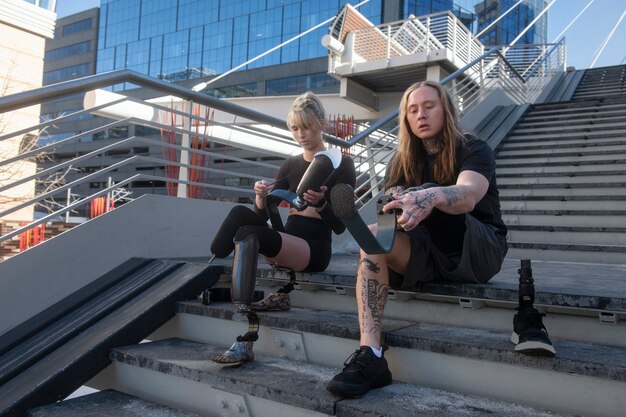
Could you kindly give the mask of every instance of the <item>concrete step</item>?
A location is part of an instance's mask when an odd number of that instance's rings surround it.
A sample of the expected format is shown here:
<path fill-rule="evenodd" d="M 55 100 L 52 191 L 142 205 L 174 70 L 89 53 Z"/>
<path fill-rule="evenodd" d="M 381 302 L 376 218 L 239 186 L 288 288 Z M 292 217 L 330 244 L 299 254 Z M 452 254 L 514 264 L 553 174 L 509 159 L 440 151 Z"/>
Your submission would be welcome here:
<path fill-rule="evenodd" d="M 487 396 L 504 401 L 510 401 L 514 398 L 523 403 L 557 412 L 590 415 L 619 415 L 626 400 L 618 399 L 626 381 L 626 355 L 623 347 L 575 342 L 552 338 L 558 355 L 554 358 L 533 358 L 514 352 L 508 338 L 511 333 L 393 319 L 383 320 L 385 340 L 390 347 L 387 356 L 395 381 Z M 322 386 L 340 369 L 342 362 L 357 346 L 358 332 L 357 314 L 296 308 L 286 312 L 264 313 L 259 315 L 261 324 L 260 339 L 254 346 L 262 366 L 265 362 L 264 355 L 284 355 L 290 359 L 301 361 L 296 368 L 304 367 L 301 362 L 337 368 L 325 374 L 318 368 L 314 386 L 306 388 L 315 391 Z M 192 312 L 181 314 L 182 327 L 193 332 L 192 338 L 201 341 L 212 340 L 211 345 L 223 334 L 231 334 L 216 346 L 223 349 L 229 345 L 234 335 L 245 329 L 231 304 L 215 304 L 207 306 L 195 305 Z M 210 370 L 212 364 L 198 364 L 214 351 L 203 346 L 198 354 L 189 353 L 179 359 L 169 346 L 161 354 L 143 354 L 136 351 L 150 349 L 145 345 L 122 350 L 117 349 L 113 356 L 115 360 L 130 365 L 143 364 L 162 357 L 167 359 L 149 367 L 164 370 L 171 366 L 191 364 L 197 370 Z M 215 376 L 229 379 L 228 388 L 248 382 L 255 385 L 262 384 L 261 392 L 268 392 L 267 383 L 260 381 L 283 377 L 284 373 L 257 375 L 259 368 L 252 368 L 243 381 L 233 381 L 234 376 L 220 372 Z M 543 396 L 529 395 L 539 386 L 545 391 Z M 476 382 L 476 372 L 490 377 Z M 225 384 L 210 376 L 213 386 Z M 300 384 L 285 383 L 283 378 L 282 389 Z M 194 371 L 193 378 L 197 380 L 201 376 Z M 185 374 L 183 370 L 176 370 L 175 375 Z M 579 391 L 585 385 L 586 396 Z M 290 393 L 290 397 L 298 398 L 298 393 Z M 591 409 L 602 404 L 601 411 Z M 317 398 L 324 398 L 324 393 L 320 391 Z M 501 385 L 506 380 L 516 382 Z M 474 310 L 469 310 L 464 314 L 472 314 Z M 494 378 L 500 383 L 493 385 Z M 591 382 L 594 388 L 589 392 Z M 222 325 L 225 330 L 217 330 Z"/>
<path fill-rule="evenodd" d="M 36 408 L 27 411 L 24 417 L 123 417 L 199 417 L 199 414 L 193 414 L 162 405 L 114 390 L 102 391 Z"/>
<path fill-rule="evenodd" d="M 156 342 L 117 349 L 111 354 L 116 362 L 117 383 L 129 391 L 141 391 L 141 395 L 157 401 L 179 404 L 178 408 L 206 415 L 288 416 L 292 417 L 309 416 L 382 416 L 422 416 L 463 415 L 468 417 L 497 415 L 536 416 L 548 417 L 549 412 L 474 395 L 458 394 L 414 384 L 403 383 L 397 380 L 392 385 L 370 392 L 360 399 L 352 400 L 336 397 L 326 390 L 326 384 L 339 369 L 340 364 L 332 367 L 260 354 L 254 361 L 238 367 L 223 367 L 207 360 L 211 354 L 222 351 L 222 347 L 180 339 L 169 339 Z M 391 367 L 401 368 L 405 359 L 401 348 L 395 353 L 387 352 Z M 467 384 L 471 376 L 467 375 L 460 382 Z M 419 371 L 423 374 L 433 370 L 428 367 Z M 407 372 L 406 368 L 398 372 L 400 377 Z M 344 353 L 348 356 L 353 349 L 349 348 Z M 410 367 L 414 372 L 419 362 Z"/>
<path fill-rule="evenodd" d="M 592 139 L 623 138 L 626 132 L 626 129 L 618 129 L 610 130 L 609 129 L 597 129 L 590 129 L 586 131 L 578 130 L 580 131 L 560 132 L 560 131 L 548 133 L 540 131 L 530 134 L 519 135 L 513 132 L 504 140 L 508 141 L 509 140 L 517 142 L 535 142 L 547 140 L 558 140 L 563 139 L 567 140 L 578 139 Z"/>
<path fill-rule="evenodd" d="M 499 195 L 503 198 L 581 198 L 596 197 L 599 202 L 605 200 L 608 196 L 617 197 L 621 197 L 626 196 L 626 188 L 621 186 L 609 187 L 599 187 L 595 186 L 570 188 L 556 187 L 543 187 L 539 188 L 534 186 L 529 188 L 521 187 L 499 187 Z"/>
<path fill-rule="evenodd" d="M 597 212 L 616 213 L 620 212 L 626 214 L 626 199 L 616 200 L 610 200 L 604 201 L 600 204 L 595 200 L 588 199 L 586 200 L 507 200 L 501 201 L 501 210 L 509 212 L 513 211 L 536 212 L 534 211 L 549 212 L 557 211 L 563 213 L 580 211 L 587 212 Z"/>
<path fill-rule="evenodd" d="M 544 127 L 547 128 L 562 126 L 565 122 L 569 127 L 578 126 L 600 126 L 604 124 L 609 124 L 622 123 L 626 122 L 626 110 L 607 116 L 603 114 L 602 116 L 594 114 L 585 116 L 584 114 L 578 113 L 570 115 L 564 115 L 561 117 L 553 117 L 546 119 L 537 118 L 527 119 L 526 117 L 515 126 L 515 129 L 520 129 Z"/>
<path fill-rule="evenodd" d="M 626 265 L 602 265 L 556 262 L 544 262 L 532 260 L 532 267 L 536 290 L 536 306 L 548 314 L 546 324 L 555 337 L 575 341 L 599 343 L 626 347 L 626 339 L 620 336 L 626 333 L 626 283 L 623 279 L 626 269 Z M 389 300 L 385 308 L 385 317 L 398 320 L 426 322 L 449 326 L 474 328 L 509 333 L 514 308 L 518 305 L 519 260 L 507 256 L 500 272 L 486 284 L 424 283 L 418 291 L 389 291 Z M 296 290 L 290 293 L 294 306 L 317 310 L 324 310 L 351 313 L 356 312 L 355 287 L 355 275 L 357 256 L 335 255 L 327 272 L 313 274 L 297 273 Z M 183 316 L 184 313 L 194 314 L 196 308 L 203 308 L 196 303 L 180 303 L 178 321 L 173 330 L 165 332 L 160 338 L 172 336 L 202 340 L 201 333 L 189 334 L 195 316 Z M 257 281 L 257 289 L 264 291 L 274 291 L 289 281 L 288 274 L 262 266 Z M 229 289 L 231 267 L 224 267 L 224 287 Z M 228 294 L 225 299 L 216 288 L 212 296 L 215 300 L 228 300 Z M 615 317 L 614 321 L 608 327 L 606 320 L 597 320 L 605 317 Z M 279 348 L 273 345 L 268 351 Z"/>
<path fill-rule="evenodd" d="M 504 143 L 498 148 L 498 152 L 517 150 L 534 150 L 550 148 L 550 149 L 559 148 L 588 148 L 592 149 L 599 146 L 609 146 L 622 145 L 626 144 L 626 137 L 611 137 L 593 138 L 585 137 L 583 138 L 562 139 L 554 140 L 513 141 Z"/>
<path fill-rule="evenodd" d="M 626 162 L 619 164 L 587 165 L 540 166 L 532 167 L 498 167 L 497 172 L 497 178 L 511 176 L 534 176 L 538 175 L 549 176 L 553 176 L 568 175 L 572 176 L 605 175 L 613 175 L 626 172 Z"/>
<path fill-rule="evenodd" d="M 536 227 L 528 226 L 519 228 L 523 230 L 518 230 L 513 226 L 510 225 L 507 238 L 510 243 L 531 243 L 542 242 L 548 244 L 598 245 L 607 246 L 621 246 L 626 247 L 626 228 L 614 229 L 591 228 L 581 227 L 556 227 L 550 226 Z"/>
<path fill-rule="evenodd" d="M 513 133 L 506 137 L 506 142 L 515 143 L 541 143 L 545 141 L 553 141 L 584 140 L 607 140 L 611 139 L 618 140 L 623 138 L 626 132 L 623 130 L 600 130 L 596 129 L 588 132 L 569 132 L 569 134 L 552 133 L 548 135 L 539 133 L 535 135 L 525 135 L 515 136 Z"/>
<path fill-rule="evenodd" d="M 578 262 L 594 264 L 623 264 L 626 254 L 622 252 L 613 252 L 605 251 L 603 246 L 599 246 L 593 248 L 581 246 L 577 247 L 573 246 L 549 246 L 539 243 L 532 245 L 524 243 L 515 244 L 510 243 L 508 255 L 518 258 L 528 258 L 538 260 L 568 262 Z"/>
<path fill-rule="evenodd" d="M 573 155 L 561 156 L 554 155 L 550 156 L 506 158 L 497 157 L 496 162 L 498 169 L 501 167 L 539 166 L 554 165 L 552 166 L 572 165 L 581 164 L 579 165 L 610 164 L 620 164 L 626 162 L 626 156 L 606 154 L 590 154 L 586 153 L 578 156 Z"/>
<path fill-rule="evenodd" d="M 615 96 L 622 96 L 626 93 L 626 89 L 622 88 L 608 88 L 606 89 L 598 90 L 594 91 L 592 90 L 584 91 L 580 91 L 576 92 L 572 98 L 572 100 L 585 100 Z"/>
<path fill-rule="evenodd" d="M 588 155 L 613 154 L 614 155 L 618 154 L 626 156 L 626 140 L 622 141 L 615 141 L 604 143 L 595 142 L 587 144 L 581 146 L 560 144 L 551 146 L 547 145 L 533 146 L 526 146 L 503 148 L 498 151 L 498 158 L 526 157 L 531 156 L 556 155 L 561 156 L 572 155 L 574 156 L 583 154 Z"/>
<path fill-rule="evenodd" d="M 614 175 L 578 176 L 547 176 L 525 177 L 499 177 L 497 180 L 499 186 L 520 186 L 539 185 L 551 187 L 556 187 L 560 186 L 569 188 L 574 187 L 617 187 L 626 186 L 626 173 L 622 174 Z"/>
<path fill-rule="evenodd" d="M 555 111 L 549 112 L 535 108 L 531 109 L 524 117 L 520 123 L 539 123 L 555 121 L 565 122 L 573 119 L 578 120 L 588 120 L 593 121 L 603 119 L 607 119 L 609 120 L 615 117 L 622 117 L 626 112 L 626 104 L 624 104 L 605 108 L 596 106 L 587 108 L 571 109 L 563 109 L 560 113 Z"/>
<path fill-rule="evenodd" d="M 533 107 L 528 114 L 529 117 L 534 117 L 538 115 L 546 115 L 551 116 L 569 113 L 584 112 L 597 112 L 601 113 L 605 111 L 622 110 L 626 107 L 626 98 L 621 97 L 613 98 L 608 100 L 596 99 L 589 100 L 587 101 L 550 103 L 535 105 Z"/>
<path fill-rule="evenodd" d="M 568 134 L 574 134 L 584 132 L 608 132 L 616 130 L 622 131 L 626 127 L 626 123 L 614 122 L 616 123 L 589 124 L 583 125 L 574 125 L 564 124 L 547 127 L 541 127 L 515 128 L 510 135 L 513 137 L 518 137 L 528 135 L 532 135 L 561 134 L 559 135 Z"/>
<path fill-rule="evenodd" d="M 507 225 L 522 226 L 548 226 L 575 227 L 581 225 L 587 227 L 620 228 L 624 226 L 625 222 L 624 215 L 565 214 L 556 214 L 550 215 L 539 212 L 531 214 L 527 212 L 521 212 L 518 214 L 508 214 L 503 211 L 503 220 Z"/>
<path fill-rule="evenodd" d="M 614 95 L 622 95 L 626 93 L 626 87 L 623 80 L 613 80 L 612 82 L 608 82 L 601 86 L 591 87 L 580 86 L 576 91 L 572 99 L 578 99 L 586 97 L 604 97 Z"/>

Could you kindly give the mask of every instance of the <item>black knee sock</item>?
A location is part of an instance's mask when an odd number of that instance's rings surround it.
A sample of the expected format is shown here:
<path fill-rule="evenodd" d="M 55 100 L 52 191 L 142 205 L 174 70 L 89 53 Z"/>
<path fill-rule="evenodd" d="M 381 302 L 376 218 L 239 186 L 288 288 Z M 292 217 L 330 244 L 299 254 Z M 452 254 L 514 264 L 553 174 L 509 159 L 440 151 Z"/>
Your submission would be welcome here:
<path fill-rule="evenodd" d="M 235 235 L 234 240 L 237 241 L 241 241 L 251 235 L 255 235 L 259 242 L 259 253 L 270 258 L 275 257 L 280 251 L 282 244 L 282 238 L 280 234 L 266 225 L 265 226 L 247 225 L 239 228 Z"/>
<path fill-rule="evenodd" d="M 219 258 L 224 258 L 230 255 L 234 249 L 234 245 L 233 241 L 239 228 L 246 225 L 252 225 L 261 226 L 266 225 L 266 221 L 248 207 L 240 205 L 233 207 L 224 220 L 213 240 L 210 249 L 213 254 Z"/>

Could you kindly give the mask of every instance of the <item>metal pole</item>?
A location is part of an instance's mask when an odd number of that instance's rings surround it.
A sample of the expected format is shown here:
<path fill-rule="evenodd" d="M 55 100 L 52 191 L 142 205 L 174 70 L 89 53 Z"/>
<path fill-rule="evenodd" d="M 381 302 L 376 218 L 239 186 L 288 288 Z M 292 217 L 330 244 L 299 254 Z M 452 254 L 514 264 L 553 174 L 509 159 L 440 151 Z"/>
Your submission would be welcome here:
<path fill-rule="evenodd" d="M 187 198 L 187 185 L 189 175 L 189 171 L 187 167 L 189 163 L 190 136 L 189 134 L 191 127 L 191 117 L 193 106 L 193 102 L 189 100 L 184 102 L 185 113 L 188 115 L 183 118 L 183 130 L 186 132 L 181 135 L 181 140 L 180 163 L 182 164 L 179 169 L 179 174 L 177 190 L 177 197 L 182 198 Z"/>

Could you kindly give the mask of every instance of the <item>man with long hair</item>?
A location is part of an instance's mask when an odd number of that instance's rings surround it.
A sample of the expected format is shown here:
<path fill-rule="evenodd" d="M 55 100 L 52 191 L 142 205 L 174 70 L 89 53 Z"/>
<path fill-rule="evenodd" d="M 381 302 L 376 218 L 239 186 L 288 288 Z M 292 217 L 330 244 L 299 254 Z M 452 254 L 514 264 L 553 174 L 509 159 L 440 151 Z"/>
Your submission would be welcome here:
<path fill-rule="evenodd" d="M 383 355 L 384 348 L 381 342 L 382 317 L 389 287 L 396 290 L 413 290 L 422 282 L 440 281 L 484 283 L 498 273 L 507 252 L 506 227 L 502 220 L 495 171 L 495 159 L 492 149 L 484 142 L 460 130 L 454 104 L 446 90 L 439 83 L 424 81 L 410 86 L 405 92 L 400 103 L 398 148 L 387 169 L 386 188 L 394 199 L 383 207 L 384 212 L 396 210 L 398 230 L 390 253 L 373 255 L 361 251 L 357 272 L 356 294 L 360 332 L 360 347 L 346 362 L 344 369 L 329 382 L 328 389 L 339 396 L 357 397 L 372 389 L 390 384 L 393 378 Z M 372 232 L 376 233 L 376 225 L 371 225 Z"/>

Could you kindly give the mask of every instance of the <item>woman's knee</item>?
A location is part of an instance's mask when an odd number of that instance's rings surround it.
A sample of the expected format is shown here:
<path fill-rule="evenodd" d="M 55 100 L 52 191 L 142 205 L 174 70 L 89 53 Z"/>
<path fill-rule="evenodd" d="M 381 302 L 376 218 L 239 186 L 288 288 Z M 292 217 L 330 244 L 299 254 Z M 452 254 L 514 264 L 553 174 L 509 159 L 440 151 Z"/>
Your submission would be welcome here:
<path fill-rule="evenodd" d="M 272 257 L 276 256 L 280 251 L 282 244 L 282 239 L 279 233 L 271 229 L 266 225 L 262 226 L 254 225 L 245 225 L 240 227 L 235 234 L 234 239 L 235 242 L 241 241 L 250 236 L 253 235 L 258 239 L 260 244 L 259 253 L 265 256 Z"/>

